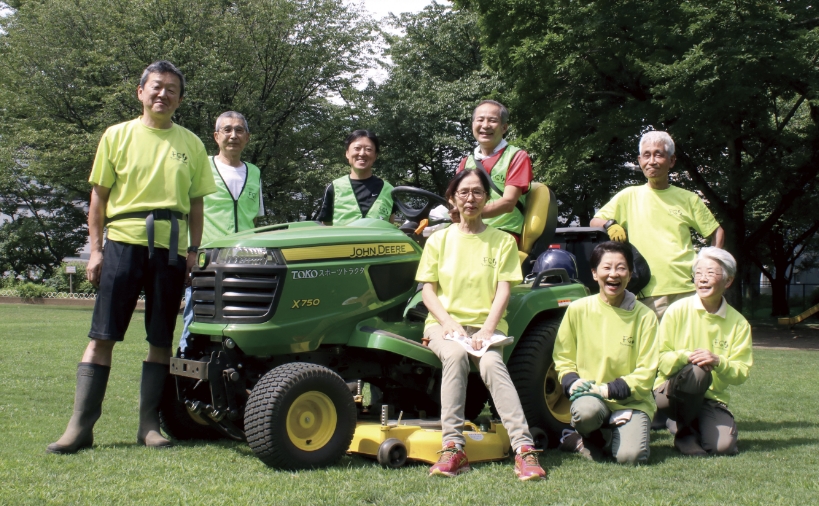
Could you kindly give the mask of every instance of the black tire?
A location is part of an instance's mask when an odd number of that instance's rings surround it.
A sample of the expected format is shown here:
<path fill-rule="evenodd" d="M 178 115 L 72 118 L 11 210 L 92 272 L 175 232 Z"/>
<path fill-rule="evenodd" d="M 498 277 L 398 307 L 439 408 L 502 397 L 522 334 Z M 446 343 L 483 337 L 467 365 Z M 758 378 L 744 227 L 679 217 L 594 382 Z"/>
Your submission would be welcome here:
<path fill-rule="evenodd" d="M 323 467 L 334 464 L 345 454 L 352 440 L 355 429 L 357 413 L 353 397 L 344 380 L 337 374 L 329 369 L 315 364 L 298 362 L 281 365 L 266 373 L 255 386 L 249 397 L 245 411 L 245 434 L 250 447 L 259 459 L 268 466 L 285 469 L 301 469 Z"/>
<path fill-rule="evenodd" d="M 407 462 L 407 449 L 403 442 L 395 438 L 389 438 L 382 443 L 379 447 L 377 457 L 378 462 L 384 467 L 391 468 L 400 468 Z"/>
<path fill-rule="evenodd" d="M 529 427 L 537 427 L 546 432 L 548 447 L 556 447 L 563 429 L 570 428 L 570 402 L 563 394 L 554 372 L 552 353 L 557 332 L 561 318 L 536 321 L 522 335 L 513 352 L 508 363 L 508 370 L 518 392 Z"/>
<path fill-rule="evenodd" d="M 183 402 L 179 401 L 177 397 L 175 379 L 169 378 L 166 382 L 159 410 L 160 425 L 165 432 L 175 440 L 215 440 L 223 437 L 220 432 L 209 425 L 202 419 L 197 420 L 197 415 L 190 413 Z"/>

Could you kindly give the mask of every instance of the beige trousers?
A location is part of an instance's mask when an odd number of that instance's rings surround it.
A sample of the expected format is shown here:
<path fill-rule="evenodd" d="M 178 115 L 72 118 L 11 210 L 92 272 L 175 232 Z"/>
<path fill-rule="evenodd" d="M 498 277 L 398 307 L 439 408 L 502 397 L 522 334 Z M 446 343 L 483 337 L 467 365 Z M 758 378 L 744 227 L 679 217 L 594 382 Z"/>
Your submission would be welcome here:
<path fill-rule="evenodd" d="M 460 343 L 444 339 L 442 326 L 434 325 L 425 332 L 424 337 L 429 339 L 429 348 L 436 354 L 443 364 L 441 391 L 441 418 L 444 444 L 451 441 L 457 444 L 465 445 L 465 439 L 463 433 L 465 417 L 464 411 L 470 358 L 475 364 L 491 395 L 494 405 L 509 436 L 512 447 L 516 452 L 522 445 L 534 445 L 518 394 L 503 361 L 501 350 L 497 348 L 489 348 L 481 358 L 470 355 Z M 464 327 L 469 337 L 480 329 L 476 327 Z"/>
<path fill-rule="evenodd" d="M 664 314 L 669 305 L 678 300 L 694 295 L 696 291 L 693 291 L 684 293 L 649 297 L 643 298 L 638 300 L 645 305 L 655 313 L 659 322 Z"/>

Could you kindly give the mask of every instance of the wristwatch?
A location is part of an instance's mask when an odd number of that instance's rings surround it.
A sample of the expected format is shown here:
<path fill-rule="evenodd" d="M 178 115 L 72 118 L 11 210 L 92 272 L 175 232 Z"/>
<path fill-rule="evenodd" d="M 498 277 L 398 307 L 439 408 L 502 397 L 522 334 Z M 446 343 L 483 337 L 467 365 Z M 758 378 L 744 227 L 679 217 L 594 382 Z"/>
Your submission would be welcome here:
<path fill-rule="evenodd" d="M 190 253 L 196 253 L 198 252 L 199 246 L 194 246 L 192 245 L 187 248 L 187 252 Z"/>
<path fill-rule="evenodd" d="M 611 219 L 604 223 L 603 228 L 607 231 L 609 227 L 615 224 L 617 224 L 617 222 L 618 221 Z"/>

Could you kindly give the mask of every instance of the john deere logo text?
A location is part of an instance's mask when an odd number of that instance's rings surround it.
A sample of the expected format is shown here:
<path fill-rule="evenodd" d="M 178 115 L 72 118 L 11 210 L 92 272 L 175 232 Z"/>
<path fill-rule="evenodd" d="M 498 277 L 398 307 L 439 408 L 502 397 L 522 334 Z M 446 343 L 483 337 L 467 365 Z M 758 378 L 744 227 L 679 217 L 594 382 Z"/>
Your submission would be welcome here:
<path fill-rule="evenodd" d="M 407 244 L 381 244 L 363 247 L 353 247 L 349 258 L 360 258 L 378 256 L 395 255 L 407 253 L 411 250 Z"/>
<path fill-rule="evenodd" d="M 623 336 L 622 341 L 621 339 L 621 344 L 627 346 L 632 347 L 634 343 L 634 338 L 630 336 Z"/>
<path fill-rule="evenodd" d="M 495 258 L 487 257 L 483 257 L 482 261 L 482 265 L 490 267 L 494 267 L 497 265 L 497 261 Z"/>

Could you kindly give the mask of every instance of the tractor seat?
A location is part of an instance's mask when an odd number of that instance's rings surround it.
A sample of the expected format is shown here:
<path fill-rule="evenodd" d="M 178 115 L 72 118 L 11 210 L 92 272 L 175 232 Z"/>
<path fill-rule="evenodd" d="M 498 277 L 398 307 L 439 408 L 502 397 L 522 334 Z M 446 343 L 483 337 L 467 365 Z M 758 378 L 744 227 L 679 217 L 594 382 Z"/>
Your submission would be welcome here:
<path fill-rule="evenodd" d="M 558 209 L 556 196 L 550 188 L 541 183 L 533 182 L 526 198 L 524 209 L 524 223 L 520 239 L 519 254 L 524 277 L 531 271 L 532 261 L 537 259 L 540 254 L 547 249 L 554 237 L 557 224 Z"/>

